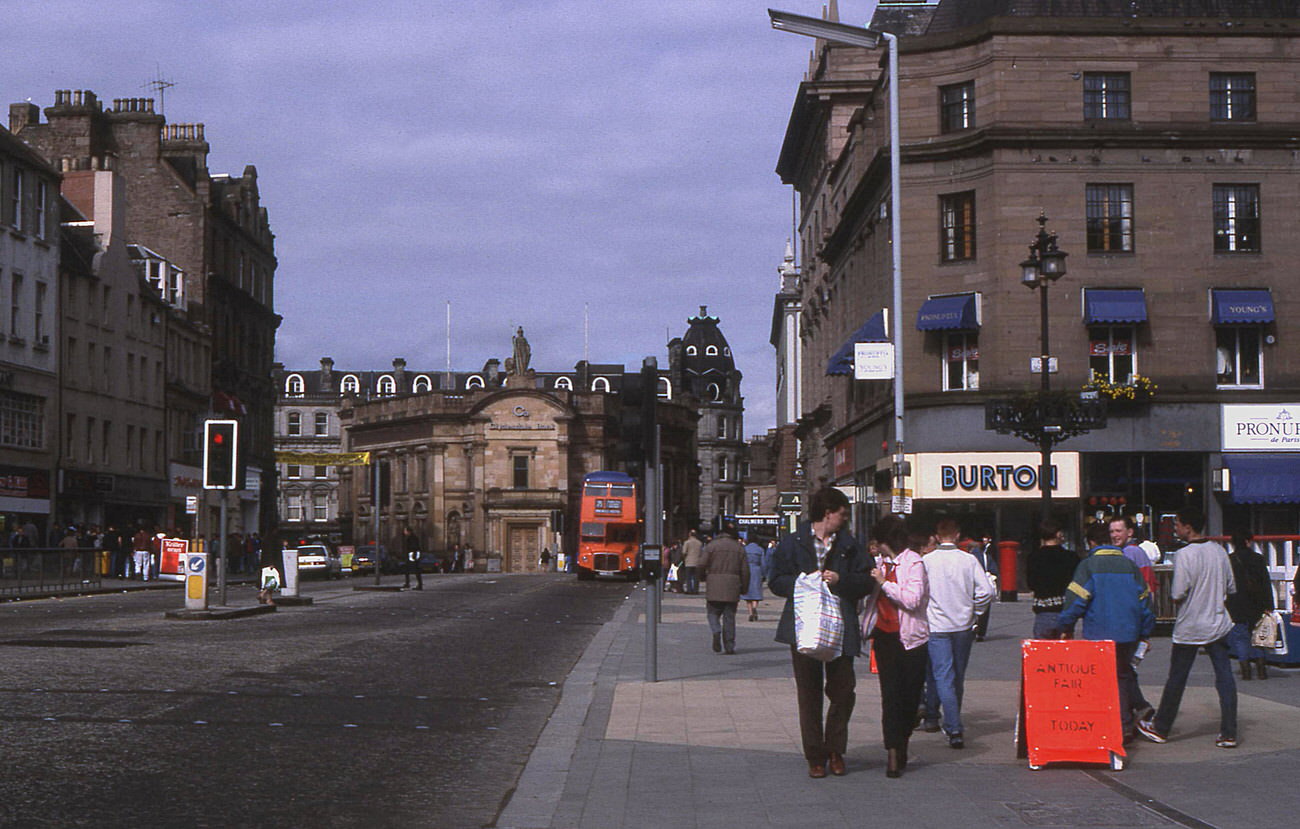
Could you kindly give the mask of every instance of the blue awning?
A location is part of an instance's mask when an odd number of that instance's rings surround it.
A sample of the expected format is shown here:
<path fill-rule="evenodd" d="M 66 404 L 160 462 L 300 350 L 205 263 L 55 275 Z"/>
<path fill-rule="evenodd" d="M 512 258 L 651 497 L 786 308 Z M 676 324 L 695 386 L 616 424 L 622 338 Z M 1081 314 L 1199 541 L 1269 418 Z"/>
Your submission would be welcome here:
<path fill-rule="evenodd" d="M 1214 325 L 1237 324 L 1260 324 L 1273 322 L 1275 317 L 1273 301 L 1269 289 L 1224 289 L 1213 291 L 1213 314 L 1212 321 Z"/>
<path fill-rule="evenodd" d="M 860 342 L 888 342 L 889 338 L 886 331 L 884 311 L 880 311 L 867 320 L 828 360 L 826 374 L 831 375 L 845 375 L 853 373 L 854 363 L 854 344 Z"/>
<path fill-rule="evenodd" d="M 1085 324 L 1141 323 L 1147 321 L 1147 311 L 1143 289 L 1090 289 L 1085 290 Z"/>
<path fill-rule="evenodd" d="M 1275 454 L 1251 454 L 1237 455 L 1225 455 L 1225 460 L 1230 471 L 1230 492 L 1232 502 L 1238 504 L 1287 504 L 1300 503 L 1300 454 L 1293 455 Z"/>
<path fill-rule="evenodd" d="M 916 328 L 923 331 L 940 330 L 973 330 L 979 327 L 976 299 L 976 294 L 962 294 L 952 296 L 936 297 L 927 300 L 918 311 Z"/>

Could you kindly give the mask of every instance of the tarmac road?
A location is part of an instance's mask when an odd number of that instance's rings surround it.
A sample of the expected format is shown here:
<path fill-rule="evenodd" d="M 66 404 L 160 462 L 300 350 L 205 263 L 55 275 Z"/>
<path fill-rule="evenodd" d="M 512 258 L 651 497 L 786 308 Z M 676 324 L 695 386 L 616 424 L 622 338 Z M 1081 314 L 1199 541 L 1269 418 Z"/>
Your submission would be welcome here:
<path fill-rule="evenodd" d="M 314 604 L 236 620 L 196 622 L 165 621 L 162 614 L 183 604 L 179 589 L 0 604 L 0 725 L 0 827 L 292 827 L 473 827 L 490 825 L 510 792 L 556 702 L 561 684 L 599 627 L 610 620 L 629 592 L 627 583 L 577 582 L 570 576 L 473 575 L 427 577 L 424 592 L 355 592 L 355 580 L 304 585 Z M 254 603 L 252 588 L 235 586 L 229 592 L 230 605 Z"/>

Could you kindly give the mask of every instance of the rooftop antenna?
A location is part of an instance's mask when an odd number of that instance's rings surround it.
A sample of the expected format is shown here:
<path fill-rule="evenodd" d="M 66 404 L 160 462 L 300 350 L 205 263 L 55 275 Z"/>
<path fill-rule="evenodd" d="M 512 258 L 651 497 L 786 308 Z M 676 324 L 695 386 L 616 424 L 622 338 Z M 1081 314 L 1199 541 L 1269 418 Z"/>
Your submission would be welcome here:
<path fill-rule="evenodd" d="M 589 303 L 584 303 L 584 347 L 583 356 L 584 362 L 589 363 Z"/>
<path fill-rule="evenodd" d="M 446 374 L 449 381 L 452 374 L 452 351 L 451 328 L 451 302 L 449 299 L 446 303 Z"/>
<path fill-rule="evenodd" d="M 176 86 L 176 83 L 163 77 L 160 66 L 156 66 L 156 77 L 143 85 L 151 89 L 158 95 L 159 101 L 159 113 L 165 115 L 165 93 L 167 89 Z"/>

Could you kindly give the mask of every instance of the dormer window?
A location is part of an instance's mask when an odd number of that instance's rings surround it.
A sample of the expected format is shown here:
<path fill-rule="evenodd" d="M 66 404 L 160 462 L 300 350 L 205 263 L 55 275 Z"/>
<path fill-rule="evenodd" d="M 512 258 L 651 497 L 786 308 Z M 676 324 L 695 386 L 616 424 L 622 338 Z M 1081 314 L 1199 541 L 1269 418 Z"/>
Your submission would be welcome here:
<path fill-rule="evenodd" d="M 360 390 L 360 385 L 359 378 L 355 375 L 348 375 L 343 378 L 341 385 L 341 391 L 345 394 L 358 394 Z"/>
<path fill-rule="evenodd" d="M 661 399 L 672 399 L 672 388 L 671 381 L 666 377 L 661 376 L 658 381 L 658 397 Z"/>
<path fill-rule="evenodd" d="M 377 394 L 380 396 L 394 396 L 396 393 L 396 383 L 394 378 L 390 375 L 384 375 L 379 378 L 377 385 Z"/>
<path fill-rule="evenodd" d="M 608 379 L 604 377 L 597 377 L 592 384 L 592 392 L 602 392 L 606 393 L 610 392 L 610 385 Z"/>
<path fill-rule="evenodd" d="M 556 379 L 554 383 L 554 388 L 558 390 L 572 390 L 572 381 L 567 377 L 562 376 Z"/>
<path fill-rule="evenodd" d="M 301 397 L 304 395 L 305 387 L 304 381 L 301 375 L 293 374 L 286 377 L 285 388 L 285 394 L 289 397 Z"/>
<path fill-rule="evenodd" d="M 427 376 L 421 375 L 414 380 L 413 391 L 417 393 L 422 392 L 427 392 L 432 390 L 432 384 L 431 379 Z"/>
<path fill-rule="evenodd" d="M 697 356 L 698 352 L 697 346 L 692 345 L 686 346 L 686 352 L 687 356 Z"/>
<path fill-rule="evenodd" d="M 706 347 L 706 356 L 718 356 L 718 349 L 716 345 L 710 345 Z"/>
<path fill-rule="evenodd" d="M 465 388 L 468 390 L 485 388 L 484 379 L 478 375 L 472 375 L 467 379 Z"/>
<path fill-rule="evenodd" d="M 710 383 L 706 388 L 706 395 L 708 399 L 714 402 L 720 402 L 722 397 L 721 388 L 717 383 Z"/>

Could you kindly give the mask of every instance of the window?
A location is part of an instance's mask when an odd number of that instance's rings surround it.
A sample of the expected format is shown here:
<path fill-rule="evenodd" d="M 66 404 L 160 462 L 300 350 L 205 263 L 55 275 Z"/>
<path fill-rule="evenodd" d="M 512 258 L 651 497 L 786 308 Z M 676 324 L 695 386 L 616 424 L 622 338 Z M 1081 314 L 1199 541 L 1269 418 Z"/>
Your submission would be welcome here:
<path fill-rule="evenodd" d="M 940 196 L 941 230 L 941 261 L 946 262 L 975 259 L 975 191 L 966 192 Z"/>
<path fill-rule="evenodd" d="M 719 513 L 723 515 L 730 515 L 730 500 L 728 495 L 723 494 L 719 496 Z"/>
<path fill-rule="evenodd" d="M 67 459 L 71 461 L 75 461 L 77 457 L 75 437 L 76 425 L 76 416 L 70 413 L 66 415 L 65 442 L 65 448 L 64 453 Z"/>
<path fill-rule="evenodd" d="M 377 394 L 380 396 L 394 396 L 396 393 L 396 383 L 394 378 L 390 375 L 384 375 L 379 378 L 377 386 Z"/>
<path fill-rule="evenodd" d="M 706 356 L 717 356 L 719 352 L 716 345 L 710 345 L 706 347 Z"/>
<path fill-rule="evenodd" d="M 289 495 L 287 498 L 287 517 L 289 521 L 297 522 L 302 520 L 302 495 Z"/>
<path fill-rule="evenodd" d="M 592 384 L 592 392 L 610 392 L 610 385 L 608 379 L 604 377 L 597 377 Z"/>
<path fill-rule="evenodd" d="M 671 381 L 666 377 L 661 376 L 658 381 L 658 397 L 661 399 L 672 399 L 672 394 Z"/>
<path fill-rule="evenodd" d="M 473 375 L 468 378 L 466 384 L 466 390 L 479 389 L 483 389 L 485 386 L 483 378 L 477 375 Z"/>
<path fill-rule="evenodd" d="M 1254 73 L 1210 73 L 1210 118 L 1215 121 L 1253 121 L 1256 117 L 1256 94 Z"/>
<path fill-rule="evenodd" d="M 285 394 L 289 397 L 299 397 L 303 396 L 305 388 L 303 378 L 297 374 L 293 374 L 286 379 Z"/>
<path fill-rule="evenodd" d="M 725 416 L 719 415 L 717 419 L 716 432 L 718 438 L 725 438 L 728 434 L 726 429 L 727 425 Z"/>
<path fill-rule="evenodd" d="M 525 454 L 517 454 L 512 456 L 513 476 L 512 485 L 514 489 L 525 489 L 529 488 L 529 475 L 530 457 Z"/>
<path fill-rule="evenodd" d="M 421 375 L 415 379 L 413 387 L 415 393 L 431 391 L 432 387 L 431 379 L 427 376 Z"/>
<path fill-rule="evenodd" d="M 25 230 L 26 226 L 23 213 L 23 188 L 25 172 L 15 166 L 12 170 L 11 189 L 10 193 L 11 199 L 10 214 L 11 224 L 16 230 L 21 231 Z"/>
<path fill-rule="evenodd" d="M 1216 329 L 1216 382 L 1219 387 L 1238 387 L 1263 388 L 1262 363 L 1262 332 L 1260 326 L 1221 326 Z"/>
<path fill-rule="evenodd" d="M 14 273 L 11 277 L 11 295 L 9 329 L 10 338 L 20 337 L 20 325 L 21 297 L 23 281 L 23 276 Z"/>
<path fill-rule="evenodd" d="M 301 479 L 301 469 L 300 465 L 294 464 L 288 464 L 286 467 L 286 479 L 295 480 Z"/>
<path fill-rule="evenodd" d="M 328 497 L 326 493 L 314 493 L 312 496 L 312 521 L 323 522 L 328 520 Z"/>
<path fill-rule="evenodd" d="M 328 428 L 329 416 L 327 412 L 316 412 L 314 415 L 314 434 L 317 436 L 328 436 Z"/>
<path fill-rule="evenodd" d="M 302 432 L 302 416 L 300 412 L 294 411 L 287 414 L 287 432 L 289 436 L 300 436 Z"/>
<path fill-rule="evenodd" d="M 1096 326 L 1089 328 L 1089 363 L 1092 374 L 1100 376 L 1114 384 L 1129 384 L 1136 371 L 1136 360 L 1134 340 L 1134 328 L 1127 326 Z"/>
<path fill-rule="evenodd" d="M 0 391 L 0 446 L 34 449 L 44 449 L 44 398 L 8 391 Z"/>
<path fill-rule="evenodd" d="M 729 465 L 728 458 L 724 456 L 719 459 L 718 464 L 718 481 L 727 481 L 729 478 Z"/>
<path fill-rule="evenodd" d="M 314 479 L 326 479 L 328 476 L 328 466 L 320 465 L 314 465 Z"/>
<path fill-rule="evenodd" d="M 101 462 L 106 466 L 110 464 L 111 454 L 112 423 L 109 421 L 104 421 L 101 426 Z"/>
<path fill-rule="evenodd" d="M 1260 228 L 1260 209 L 1259 186 L 1255 184 L 1217 184 L 1213 186 L 1214 251 L 1227 253 L 1244 252 L 1257 252 L 1261 251 Z"/>
<path fill-rule="evenodd" d="M 695 356 L 699 353 L 697 347 L 693 345 L 689 345 L 686 349 L 687 356 Z"/>
<path fill-rule="evenodd" d="M 42 180 L 37 182 L 35 190 L 35 224 L 34 233 L 37 238 L 42 239 L 46 237 L 48 226 L 46 213 L 48 192 L 48 183 Z"/>
<path fill-rule="evenodd" d="M 1086 189 L 1086 226 L 1087 246 L 1088 252 L 1133 252 L 1133 184 L 1087 184 Z"/>
<path fill-rule="evenodd" d="M 39 345 L 48 344 L 48 335 L 45 330 L 45 305 L 47 300 L 48 286 L 43 282 L 37 281 L 35 285 L 34 322 L 34 344 Z"/>
<path fill-rule="evenodd" d="M 358 377 L 354 375 L 347 375 L 342 379 L 341 390 L 343 394 L 358 394 L 360 390 L 360 385 Z"/>
<path fill-rule="evenodd" d="M 940 132 L 947 133 L 975 127 L 975 115 L 974 84 L 972 80 L 964 83 L 940 87 Z"/>
<path fill-rule="evenodd" d="M 944 352 L 943 356 L 944 368 L 943 391 L 972 390 L 979 390 L 979 354 L 977 333 L 949 333 L 944 335 Z"/>
<path fill-rule="evenodd" d="M 558 390 L 572 390 L 572 383 L 569 377 L 561 377 L 555 379 L 554 388 Z"/>
<path fill-rule="evenodd" d="M 1126 73 L 1084 73 L 1084 96 L 1083 100 L 1084 118 L 1088 120 L 1127 120 L 1131 118 L 1131 96 L 1130 75 Z"/>
<path fill-rule="evenodd" d="M 716 383 L 710 383 L 706 388 L 705 395 L 708 400 L 714 402 L 721 402 L 721 387 Z"/>

